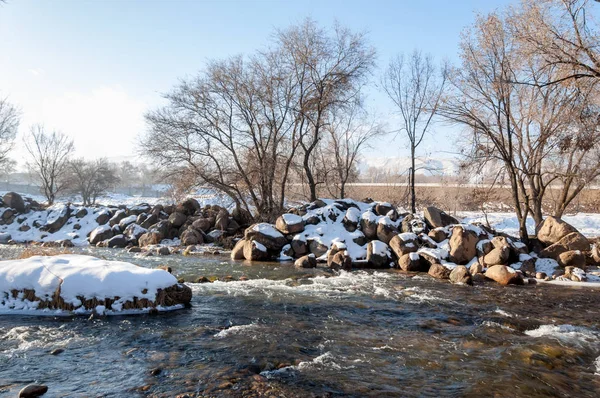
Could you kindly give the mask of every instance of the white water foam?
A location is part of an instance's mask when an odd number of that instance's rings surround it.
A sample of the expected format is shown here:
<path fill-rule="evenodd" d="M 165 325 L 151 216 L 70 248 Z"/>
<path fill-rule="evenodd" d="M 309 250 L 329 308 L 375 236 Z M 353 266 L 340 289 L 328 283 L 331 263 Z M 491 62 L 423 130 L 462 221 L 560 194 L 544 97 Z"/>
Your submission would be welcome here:
<path fill-rule="evenodd" d="M 524 333 L 533 337 L 552 337 L 561 341 L 580 346 L 595 346 L 600 344 L 600 333 L 584 327 L 566 324 L 564 325 L 542 325 L 536 329 L 527 331 Z"/>
<path fill-rule="evenodd" d="M 215 338 L 223 338 L 227 337 L 231 335 L 243 334 L 249 331 L 254 331 L 261 328 L 256 324 L 248 324 L 246 325 L 240 325 L 232 326 L 226 329 L 224 329 L 214 335 Z"/>

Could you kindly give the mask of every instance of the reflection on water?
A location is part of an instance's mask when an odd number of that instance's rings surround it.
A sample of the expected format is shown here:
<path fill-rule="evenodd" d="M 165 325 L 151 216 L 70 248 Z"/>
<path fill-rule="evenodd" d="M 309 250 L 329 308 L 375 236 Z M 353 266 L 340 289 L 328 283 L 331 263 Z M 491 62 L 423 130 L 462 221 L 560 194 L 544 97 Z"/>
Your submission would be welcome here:
<path fill-rule="evenodd" d="M 81 397 L 88 396 L 124 397 L 131 396 L 172 397 L 186 392 L 193 396 L 459 396 L 463 397 L 500 396 L 598 396 L 600 386 L 600 336 L 600 293 L 599 289 L 534 286 L 502 288 L 492 283 L 471 287 L 455 286 L 423 276 L 414 277 L 392 271 L 355 271 L 333 276 L 325 270 L 296 270 L 289 264 L 257 264 L 250 266 L 213 256 L 179 256 L 137 258 L 121 250 L 80 249 L 97 256 L 127 261 L 146 266 L 170 265 L 176 275 L 190 281 L 202 276 L 223 279 L 231 275 L 234 282 L 190 283 L 194 293 L 192 308 L 156 316 L 117 316 L 98 319 L 9 316 L 0 316 L 0 396 L 13 396 L 26 383 L 39 382 L 49 386 L 49 396 Z M 0 248 L 3 259 L 17 255 L 20 248 Z M 65 348 L 58 356 L 49 353 L 56 348 Z M 250 280 L 238 281 L 242 275 Z"/>

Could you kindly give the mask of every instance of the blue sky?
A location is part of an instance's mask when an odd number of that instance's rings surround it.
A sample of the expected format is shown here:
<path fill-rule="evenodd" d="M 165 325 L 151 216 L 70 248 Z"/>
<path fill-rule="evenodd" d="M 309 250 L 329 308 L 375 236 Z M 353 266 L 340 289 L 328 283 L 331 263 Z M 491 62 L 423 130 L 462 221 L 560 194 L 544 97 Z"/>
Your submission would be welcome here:
<path fill-rule="evenodd" d="M 32 123 L 40 123 L 73 136 L 79 155 L 87 157 L 120 157 L 134 154 L 136 137 L 144 130 L 143 112 L 160 104 L 160 93 L 167 91 L 181 78 L 197 73 L 209 59 L 251 52 L 266 46 L 273 31 L 310 17 L 328 27 L 336 21 L 354 30 L 367 31 L 370 42 L 378 50 L 378 63 L 381 69 L 392 55 L 418 48 L 431 53 L 439 60 L 446 58 L 456 63 L 460 32 L 474 20 L 475 12 L 488 12 L 516 1 L 498 0 L 448 2 L 440 0 L 420 1 L 265 1 L 68 1 L 64 0 L 48 1 L 9 0 L 0 9 L 0 94 L 8 97 L 23 111 L 22 134 Z M 404 153 L 402 139 L 396 139 L 394 144 L 374 143 L 370 156 L 398 156 Z M 373 95 L 368 102 L 387 118 L 390 108 L 382 96 Z M 450 142 L 441 139 L 429 139 L 422 151 L 436 152 L 440 142 Z M 451 134 L 442 125 L 439 134 Z"/>

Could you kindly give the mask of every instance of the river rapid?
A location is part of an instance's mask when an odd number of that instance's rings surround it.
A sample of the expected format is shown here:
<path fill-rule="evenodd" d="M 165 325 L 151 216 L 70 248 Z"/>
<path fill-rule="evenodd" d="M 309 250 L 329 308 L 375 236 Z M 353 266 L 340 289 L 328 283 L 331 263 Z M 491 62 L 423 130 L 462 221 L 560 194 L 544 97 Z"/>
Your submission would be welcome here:
<path fill-rule="evenodd" d="M 137 257 L 122 250 L 83 248 L 76 252 L 153 267 L 160 265 L 172 266 L 173 273 L 189 282 L 203 276 L 222 279 L 211 283 L 188 283 L 194 294 L 191 308 L 157 315 L 113 316 L 100 318 L 44 316 L 0 315 L 0 396 L 14 397 L 22 386 L 35 382 L 49 386 L 48 397 L 174 397 L 188 392 L 189 396 L 257 396 L 290 397 L 330 396 L 533 397 L 551 396 L 600 397 L 600 288 L 539 285 L 502 287 L 492 282 L 471 287 L 454 285 L 422 275 L 416 276 L 392 270 L 331 273 L 324 269 L 297 270 L 289 263 L 235 263 L 222 256 L 191 256 Z M 0 250 L 1 259 L 15 258 L 23 248 L 3 245 Z M 57 348 L 65 350 L 56 356 L 49 353 Z"/>

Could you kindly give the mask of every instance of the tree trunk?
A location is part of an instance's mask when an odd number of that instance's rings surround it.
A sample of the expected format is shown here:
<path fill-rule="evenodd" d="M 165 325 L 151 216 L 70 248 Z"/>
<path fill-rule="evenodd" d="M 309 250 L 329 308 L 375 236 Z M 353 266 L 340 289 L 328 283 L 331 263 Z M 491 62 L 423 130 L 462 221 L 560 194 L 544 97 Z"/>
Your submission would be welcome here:
<path fill-rule="evenodd" d="M 411 160 L 410 179 L 410 183 L 411 205 L 411 211 L 414 215 L 416 212 L 416 204 L 415 181 L 415 148 L 413 145 L 411 148 Z"/>

